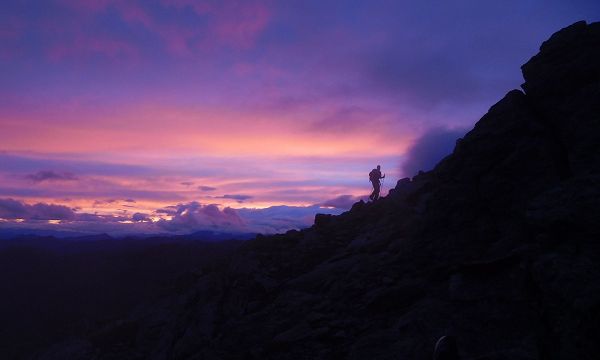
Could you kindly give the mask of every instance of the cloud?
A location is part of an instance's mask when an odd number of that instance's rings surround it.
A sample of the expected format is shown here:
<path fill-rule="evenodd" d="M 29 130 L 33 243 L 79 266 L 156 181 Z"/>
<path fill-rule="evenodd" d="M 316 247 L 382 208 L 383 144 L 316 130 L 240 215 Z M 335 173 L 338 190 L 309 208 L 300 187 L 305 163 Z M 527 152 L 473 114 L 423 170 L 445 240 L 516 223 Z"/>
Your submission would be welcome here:
<path fill-rule="evenodd" d="M 153 213 L 160 214 L 168 215 L 172 216 L 177 214 L 177 212 L 178 206 L 166 206 L 168 207 L 157 209 Z"/>
<path fill-rule="evenodd" d="M 354 105 L 344 105 L 332 110 L 332 113 L 326 115 L 321 119 L 311 124 L 308 128 L 309 131 L 318 132 L 347 133 L 350 131 L 368 131 L 378 127 L 379 123 L 379 117 L 381 117 L 381 111 L 377 109 L 361 107 Z"/>
<path fill-rule="evenodd" d="M 138 222 L 149 221 L 150 221 L 148 214 L 141 213 L 137 212 L 139 213 L 134 213 L 132 216 L 132 221 Z"/>
<path fill-rule="evenodd" d="M 227 194 L 220 197 L 216 197 L 218 198 L 229 199 L 235 200 L 240 203 L 241 203 L 252 198 L 254 198 L 253 197 L 249 195 L 237 194 Z"/>
<path fill-rule="evenodd" d="M 130 220 L 126 217 L 121 215 L 118 216 L 114 215 L 102 215 L 86 213 L 77 213 L 73 221 L 73 222 L 93 224 L 97 224 L 116 223 L 123 221 Z M 100 232 L 105 232 L 104 230 Z"/>
<path fill-rule="evenodd" d="M 201 230 L 224 230 L 234 232 L 239 232 L 245 229 L 245 224 L 234 209 L 228 207 L 221 210 L 214 204 L 204 205 L 197 202 L 189 202 L 191 203 L 177 205 L 171 220 L 161 220 L 157 222 L 158 226 L 166 230 L 173 232 L 189 232 Z"/>
<path fill-rule="evenodd" d="M 430 129 L 418 138 L 407 151 L 405 156 L 405 160 L 402 165 L 402 173 L 406 176 L 412 176 L 416 174 L 420 171 L 427 171 L 432 169 L 438 162 L 451 153 L 455 146 L 456 140 L 464 136 L 466 130 L 462 129 L 449 129 L 440 127 Z"/>
<path fill-rule="evenodd" d="M 192 9 L 195 14 L 206 21 L 208 33 L 222 44 L 228 45 L 236 48 L 247 49 L 254 45 L 269 23 L 271 16 L 271 11 L 263 2 L 254 0 L 234 1 L 228 1 L 210 0 L 201 2 L 193 0 L 162 0 L 162 4 L 177 8 L 181 10 Z"/>
<path fill-rule="evenodd" d="M 338 214 L 342 212 L 340 209 L 327 209 L 316 205 L 310 206 L 288 206 L 283 205 L 279 206 L 274 206 L 262 209 L 251 209 L 247 208 L 237 209 L 237 213 L 245 222 L 248 228 L 251 232 L 264 233 L 277 233 L 286 231 L 292 229 L 300 229 L 310 227 L 314 222 L 314 218 L 317 213 Z"/>
<path fill-rule="evenodd" d="M 160 229 L 175 233 L 188 233 L 203 230 L 209 230 L 225 232 L 268 233 L 275 233 L 282 232 L 292 229 L 299 229 L 308 227 L 313 224 L 316 213 L 340 214 L 342 209 L 325 209 L 318 205 L 308 206 L 274 206 L 260 209 L 244 208 L 239 209 L 225 208 L 221 211 L 215 204 L 203 205 L 197 202 L 185 203 L 156 210 L 155 213 L 173 216 L 171 220 L 161 220 L 155 223 Z"/>
<path fill-rule="evenodd" d="M 325 201 L 325 202 L 315 205 L 322 207 L 331 207 L 341 209 L 350 209 L 353 204 L 361 200 L 361 197 L 354 196 L 350 195 L 340 195 L 340 196 Z"/>
<path fill-rule="evenodd" d="M 78 179 L 73 173 L 67 172 L 57 172 L 49 170 L 42 170 L 44 171 L 39 171 L 33 174 L 26 175 L 25 178 L 37 183 L 47 181 L 73 181 Z"/>
<path fill-rule="evenodd" d="M 72 209 L 62 205 L 39 203 L 32 205 L 10 198 L 0 199 L 0 218 L 8 221 L 0 221 L 0 228 L 14 227 L 34 233 L 48 229 L 91 234 L 105 233 L 116 236 L 136 234 L 187 234 L 198 231 L 215 231 L 227 233 L 275 233 L 295 229 L 305 228 L 313 225 L 315 213 L 340 214 L 342 209 L 325 208 L 315 205 L 306 207 L 300 206 L 277 206 L 261 209 L 251 209 L 247 208 L 237 209 L 227 208 L 221 209 L 215 204 L 204 205 L 196 202 L 168 206 L 154 211 L 156 215 L 167 215 L 172 218 L 153 222 L 149 214 L 138 212 L 131 215 L 104 215 L 85 213 L 77 213 Z M 50 223 L 46 220 L 62 220 L 59 224 Z"/>
<path fill-rule="evenodd" d="M 188 187 L 193 185 L 195 183 L 188 181 L 184 181 L 186 182 L 180 182 L 181 185 Z"/>
<path fill-rule="evenodd" d="M 0 152 L 0 162 L 2 165 L 2 171 L 23 172 L 35 172 L 42 168 L 60 168 L 66 170 L 62 173 L 76 173 L 80 175 L 123 176 L 155 176 L 161 172 L 161 169 L 138 165 L 106 162 L 88 159 L 80 160 L 85 156 L 82 154 L 76 154 L 75 158 L 70 159 L 60 158 L 53 158 L 46 154 L 23 155 L 14 153 Z"/>
<path fill-rule="evenodd" d="M 31 205 L 22 202 L 11 198 L 0 199 L 0 218 L 13 220 L 17 219 L 32 220 L 70 220 L 75 218 L 76 216 L 73 210 L 67 206 L 42 203 L 38 203 Z"/>
<path fill-rule="evenodd" d="M 93 203 L 93 207 L 94 207 L 106 204 L 113 204 L 119 200 L 115 199 L 107 199 L 105 200 L 95 200 Z"/>
<path fill-rule="evenodd" d="M 209 186 L 198 186 L 198 189 L 201 191 L 207 192 L 216 190 L 217 188 Z"/>
<path fill-rule="evenodd" d="M 476 78 L 469 62 L 465 62 L 463 58 L 457 58 L 452 53 L 443 51 L 444 46 L 440 45 L 435 51 L 427 50 L 427 45 L 416 44 L 410 57 L 406 55 L 406 49 L 395 46 L 378 54 L 369 55 L 363 73 L 367 78 L 363 79 L 370 89 L 401 99 L 412 106 L 429 107 L 437 105 L 442 102 L 467 103 L 474 100 L 479 100 L 483 94 L 481 80 Z"/>

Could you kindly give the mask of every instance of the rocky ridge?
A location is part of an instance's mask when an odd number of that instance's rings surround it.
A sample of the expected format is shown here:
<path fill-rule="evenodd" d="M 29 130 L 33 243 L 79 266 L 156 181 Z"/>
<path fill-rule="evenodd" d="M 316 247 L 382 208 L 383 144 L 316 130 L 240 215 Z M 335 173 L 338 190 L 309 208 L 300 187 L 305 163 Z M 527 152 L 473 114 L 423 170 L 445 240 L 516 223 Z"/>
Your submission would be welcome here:
<path fill-rule="evenodd" d="M 436 339 L 443 334 L 454 334 L 464 359 L 593 359 L 600 335 L 600 150 L 600 23 L 578 22 L 554 34 L 522 68 L 525 83 L 498 102 L 433 170 L 399 182 L 388 196 L 374 203 L 356 203 L 351 210 L 339 216 L 317 215 L 313 228 L 272 236 L 260 236 L 243 244 L 230 261 L 194 273 L 174 283 L 170 294 L 143 306 L 122 320 L 50 348 L 38 358 L 146 359 L 429 359 Z"/>

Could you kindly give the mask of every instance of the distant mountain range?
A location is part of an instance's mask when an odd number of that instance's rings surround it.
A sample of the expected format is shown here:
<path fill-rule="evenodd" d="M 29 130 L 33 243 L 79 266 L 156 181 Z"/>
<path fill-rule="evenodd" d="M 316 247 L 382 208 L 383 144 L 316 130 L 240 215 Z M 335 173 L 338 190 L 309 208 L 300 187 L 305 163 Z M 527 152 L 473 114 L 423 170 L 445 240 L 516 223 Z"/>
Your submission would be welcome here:
<path fill-rule="evenodd" d="M 152 234 L 138 234 L 126 236 L 113 236 L 106 234 L 95 234 L 91 235 L 86 233 L 67 231 L 36 229 L 21 229 L 5 228 L 0 230 L 0 245 L 8 240 L 25 241 L 31 241 L 40 238 L 52 237 L 52 238 L 68 240 L 70 242 L 76 242 L 96 240 L 101 239 L 111 240 L 122 239 L 145 239 L 154 238 L 179 240 L 183 238 L 191 240 L 214 241 L 237 239 L 249 239 L 253 238 L 258 234 L 254 233 L 226 232 L 212 231 L 197 231 L 190 234 L 184 235 Z"/>

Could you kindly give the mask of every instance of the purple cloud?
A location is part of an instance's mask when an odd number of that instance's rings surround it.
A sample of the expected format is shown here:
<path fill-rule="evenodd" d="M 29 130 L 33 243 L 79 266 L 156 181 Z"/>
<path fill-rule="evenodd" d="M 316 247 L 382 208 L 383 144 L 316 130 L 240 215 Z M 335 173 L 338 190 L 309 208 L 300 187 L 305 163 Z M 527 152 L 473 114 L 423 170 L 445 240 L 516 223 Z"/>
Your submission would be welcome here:
<path fill-rule="evenodd" d="M 199 190 L 204 192 L 215 191 L 217 188 L 209 186 L 198 186 L 198 188 Z"/>
<path fill-rule="evenodd" d="M 168 207 L 157 209 L 153 213 L 160 214 L 168 215 L 172 216 L 177 214 L 177 212 L 178 206 L 166 206 Z"/>
<path fill-rule="evenodd" d="M 249 209 L 247 208 L 237 209 L 238 215 L 248 224 L 247 228 L 252 232 L 265 233 L 276 233 L 286 231 L 290 229 L 301 229 L 313 225 L 315 213 L 338 214 L 343 211 L 339 209 L 329 209 L 316 205 L 306 207 L 300 206 L 285 206 L 274 206 L 262 209 Z"/>
<path fill-rule="evenodd" d="M 237 194 L 227 194 L 217 198 L 230 199 L 235 200 L 240 203 L 241 203 L 252 198 L 254 198 L 253 197 L 249 195 Z"/>
<path fill-rule="evenodd" d="M 246 228 L 244 221 L 240 218 L 235 210 L 231 208 L 225 208 L 221 211 L 215 204 L 203 205 L 197 202 L 192 202 L 187 204 L 179 204 L 172 219 L 170 220 L 161 220 L 156 224 L 163 229 L 174 232 L 186 232 L 209 229 L 216 230 L 240 231 Z"/>
<path fill-rule="evenodd" d="M 229 208 L 219 209 L 216 204 L 203 205 L 197 202 L 175 205 L 155 210 L 155 214 L 163 214 L 171 216 L 170 220 L 164 219 L 154 223 L 146 213 L 135 213 L 128 217 L 125 213 L 117 216 L 82 213 L 76 213 L 73 209 L 60 205 L 39 203 L 32 206 L 14 199 L 5 198 L 0 200 L 0 218 L 7 220 L 23 219 L 23 222 L 8 221 L 0 222 L 0 228 L 16 228 L 31 230 L 32 234 L 37 230 L 60 229 L 67 232 L 80 232 L 92 234 L 107 233 L 116 236 L 132 234 L 185 234 L 197 231 L 207 230 L 231 233 L 275 233 L 293 229 L 305 228 L 312 225 L 316 213 L 340 214 L 341 209 L 325 209 L 316 205 L 308 207 L 282 206 L 275 206 L 263 209 L 235 209 Z M 42 220 L 64 220 L 59 224 L 51 224 Z"/>
<path fill-rule="evenodd" d="M 148 214 L 140 213 L 134 213 L 132 216 L 132 221 L 138 222 L 149 221 L 150 221 Z"/>
<path fill-rule="evenodd" d="M 354 203 L 360 201 L 361 197 L 358 197 L 350 195 L 341 195 L 339 196 L 325 201 L 325 202 L 315 205 L 318 206 L 327 207 L 331 207 L 341 209 L 350 209 Z"/>
<path fill-rule="evenodd" d="M 432 128 L 428 131 L 418 138 L 408 150 L 404 161 L 402 165 L 402 171 L 405 176 L 412 176 L 416 174 L 420 171 L 426 171 L 430 170 L 444 157 L 450 154 L 453 150 L 457 140 L 463 136 L 467 132 L 463 129 Z"/>
<path fill-rule="evenodd" d="M 9 198 L 5 199 L 0 199 L 0 218 L 12 220 L 16 219 L 33 220 L 73 220 L 76 216 L 73 210 L 67 206 L 42 203 L 37 203 L 33 205 L 26 204 L 17 200 Z"/>
<path fill-rule="evenodd" d="M 50 170 L 43 170 L 37 172 L 33 174 L 26 175 L 25 178 L 32 181 L 37 183 L 47 181 L 73 181 L 78 179 L 73 173 L 67 172 L 58 172 Z"/>
<path fill-rule="evenodd" d="M 81 160 L 85 155 L 76 153 L 74 159 L 56 159 L 46 155 L 38 154 L 43 156 L 30 156 L 4 152 L 0 152 L 0 161 L 3 171 L 9 171 L 18 173 L 31 172 L 36 172 L 38 169 L 59 168 L 66 170 L 64 173 L 74 173 L 88 175 L 117 176 L 125 175 L 146 176 L 155 176 L 163 170 L 154 168 L 137 165 L 131 165 L 90 160 Z"/>
<path fill-rule="evenodd" d="M 350 130 L 359 129 L 372 128 L 374 121 L 380 114 L 376 109 L 360 107 L 355 105 L 351 105 L 349 106 L 342 106 L 333 110 L 333 112 L 320 120 L 310 125 L 309 131 L 324 132 L 346 132 Z"/>
<path fill-rule="evenodd" d="M 95 200 L 93 204 L 93 208 L 94 207 L 101 205 L 108 204 L 112 204 L 118 201 L 117 199 L 108 199 L 104 200 Z"/>

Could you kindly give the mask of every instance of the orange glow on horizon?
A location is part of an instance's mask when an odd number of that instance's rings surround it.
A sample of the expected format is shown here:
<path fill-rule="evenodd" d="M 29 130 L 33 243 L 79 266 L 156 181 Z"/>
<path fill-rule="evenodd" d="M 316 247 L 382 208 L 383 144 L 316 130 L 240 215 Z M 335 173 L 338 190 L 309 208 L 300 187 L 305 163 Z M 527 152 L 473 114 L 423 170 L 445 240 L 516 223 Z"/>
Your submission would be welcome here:
<path fill-rule="evenodd" d="M 1 120 L 3 132 L 0 136 L 5 151 L 31 151 L 47 153 L 98 153 L 120 151 L 148 153 L 168 151 L 178 153 L 192 152 L 214 156 L 336 156 L 363 154 L 386 156 L 402 153 L 409 145 L 410 137 L 399 138 L 385 128 L 385 121 L 380 131 L 374 132 L 366 127 L 334 129 L 311 129 L 298 124 L 311 123 L 310 119 L 317 114 L 305 114 L 302 121 L 295 118 L 267 117 L 256 114 L 239 114 L 225 110 L 174 110 L 169 107 L 143 107 L 139 110 L 125 109 L 120 113 L 109 116 L 92 115 L 88 113 L 74 114 L 50 122 L 35 115 L 12 117 L 5 117 Z"/>

